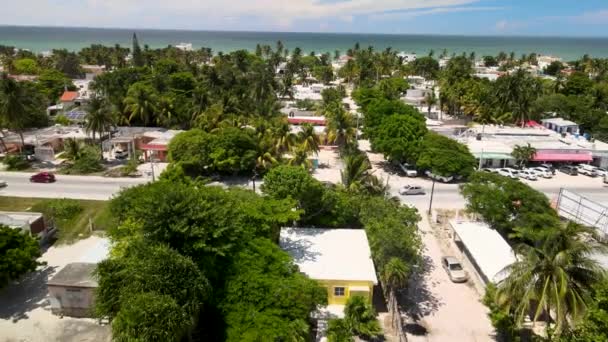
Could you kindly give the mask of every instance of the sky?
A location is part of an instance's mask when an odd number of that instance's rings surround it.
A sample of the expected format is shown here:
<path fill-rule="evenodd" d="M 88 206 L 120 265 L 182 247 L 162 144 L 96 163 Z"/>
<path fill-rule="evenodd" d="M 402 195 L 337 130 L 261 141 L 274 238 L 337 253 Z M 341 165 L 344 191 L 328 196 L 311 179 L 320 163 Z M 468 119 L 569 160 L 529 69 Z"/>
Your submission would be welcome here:
<path fill-rule="evenodd" d="M 261 31 L 329 32 L 416 34 L 562 36 L 584 36 L 603 37 L 608 36 L 608 0 L 18 0 L 1 0 L 3 13 L 0 25 L 100 27 L 109 28 L 138 28 L 204 30 Z"/>

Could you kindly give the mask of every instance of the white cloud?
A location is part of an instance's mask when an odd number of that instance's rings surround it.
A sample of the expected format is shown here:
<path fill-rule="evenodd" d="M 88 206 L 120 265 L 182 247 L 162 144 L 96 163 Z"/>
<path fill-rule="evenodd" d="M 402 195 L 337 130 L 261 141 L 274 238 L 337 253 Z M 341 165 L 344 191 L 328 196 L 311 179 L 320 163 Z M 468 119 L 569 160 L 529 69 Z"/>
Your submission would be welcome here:
<path fill-rule="evenodd" d="M 401 12 L 412 11 L 420 13 L 411 15 L 425 15 L 453 11 L 465 11 L 460 6 L 473 4 L 481 0 L 349 0 L 338 2 L 323 2 L 319 0 L 227 0 L 223 1 L 203 0 L 76 0 L 22 0 L 5 2 L 2 12 L 11 14 L 3 17 L 3 24 L 32 25 L 87 26 L 120 27 L 155 27 L 198 26 L 204 28 L 210 23 L 221 23 L 221 18 L 230 17 L 244 18 L 258 24 L 273 23 L 281 28 L 292 24 L 298 20 L 330 20 L 334 19 L 349 22 L 358 16 L 377 16 L 389 12 Z"/>
<path fill-rule="evenodd" d="M 421 16 L 443 13 L 471 12 L 488 11 L 494 11 L 503 10 L 505 7 L 437 7 L 439 8 L 434 8 L 422 10 L 406 11 L 372 14 L 370 17 L 371 20 L 381 21 L 382 20 L 403 20 Z"/>
<path fill-rule="evenodd" d="M 586 12 L 577 16 L 571 17 L 569 18 L 574 19 L 575 22 L 583 24 L 608 24 L 608 9 L 605 9 L 592 12 Z"/>
<path fill-rule="evenodd" d="M 495 23 L 495 30 L 502 33 L 507 33 L 519 30 L 527 27 L 528 23 L 521 21 L 501 20 Z"/>

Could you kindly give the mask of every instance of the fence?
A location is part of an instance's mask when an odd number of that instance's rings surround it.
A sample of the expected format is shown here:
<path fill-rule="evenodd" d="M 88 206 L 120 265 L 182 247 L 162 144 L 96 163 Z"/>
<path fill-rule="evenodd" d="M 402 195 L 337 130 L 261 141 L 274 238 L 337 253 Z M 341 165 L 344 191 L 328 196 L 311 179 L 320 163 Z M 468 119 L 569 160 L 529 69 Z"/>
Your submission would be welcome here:
<path fill-rule="evenodd" d="M 595 227 L 603 238 L 608 238 L 608 207 L 584 197 L 574 192 L 565 189 L 561 189 L 556 204 L 556 209 L 560 217 L 591 227 Z"/>

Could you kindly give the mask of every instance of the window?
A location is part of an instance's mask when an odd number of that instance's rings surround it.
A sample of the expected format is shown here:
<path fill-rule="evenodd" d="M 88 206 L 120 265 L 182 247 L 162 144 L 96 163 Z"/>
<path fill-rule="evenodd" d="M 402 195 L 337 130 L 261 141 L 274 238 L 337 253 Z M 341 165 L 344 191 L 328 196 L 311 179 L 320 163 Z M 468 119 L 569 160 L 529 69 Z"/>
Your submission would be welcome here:
<path fill-rule="evenodd" d="M 337 296 L 344 296 L 345 294 L 345 288 L 343 287 L 334 287 L 334 295 Z"/>

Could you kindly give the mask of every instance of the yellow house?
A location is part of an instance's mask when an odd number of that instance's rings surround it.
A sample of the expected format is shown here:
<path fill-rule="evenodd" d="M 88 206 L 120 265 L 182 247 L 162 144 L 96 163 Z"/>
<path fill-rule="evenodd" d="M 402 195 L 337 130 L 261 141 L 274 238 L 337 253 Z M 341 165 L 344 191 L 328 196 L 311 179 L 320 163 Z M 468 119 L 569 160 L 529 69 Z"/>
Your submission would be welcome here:
<path fill-rule="evenodd" d="M 373 287 L 378 283 L 366 234 L 363 229 L 330 229 L 308 228 L 282 228 L 280 236 L 280 247 L 291 255 L 301 271 L 327 288 L 329 305 L 344 305 L 350 296 L 359 295 L 368 298 L 371 302 L 373 294 Z"/>

